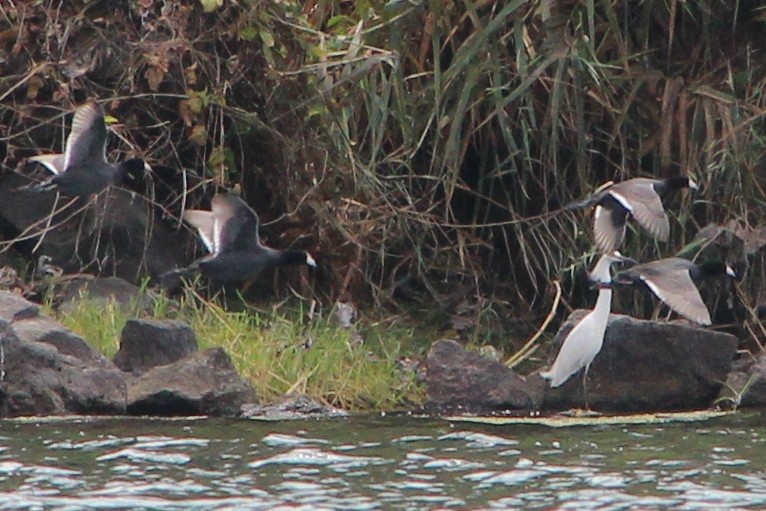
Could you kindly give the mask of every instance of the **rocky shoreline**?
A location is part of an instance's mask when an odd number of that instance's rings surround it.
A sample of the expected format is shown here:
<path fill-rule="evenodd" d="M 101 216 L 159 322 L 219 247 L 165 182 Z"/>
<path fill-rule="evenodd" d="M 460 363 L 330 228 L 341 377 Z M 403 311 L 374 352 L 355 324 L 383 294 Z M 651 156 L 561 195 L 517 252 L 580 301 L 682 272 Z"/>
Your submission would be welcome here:
<path fill-rule="evenodd" d="M 20 281 L 16 292 L 0 291 L 0 417 L 82 414 L 270 416 L 287 417 L 336 415 L 344 413 L 301 396 L 288 396 L 278 405 L 261 406 L 251 385 L 238 374 L 228 354 L 219 347 L 199 352 L 195 334 L 187 324 L 171 320 L 129 320 L 121 334 L 119 352 L 109 361 L 82 338 L 42 313 L 39 306 L 21 295 L 39 300 L 45 291 Z M 426 360 L 427 413 L 554 413 L 578 407 L 609 413 L 625 413 L 705 409 L 714 406 L 762 406 L 766 401 L 765 358 L 737 358 L 737 337 L 681 322 L 651 322 L 612 314 L 602 350 L 590 368 L 586 397 L 581 377 L 574 377 L 557 389 L 549 389 L 537 372 L 524 376 L 491 359 L 466 351 L 460 343 L 446 339 L 433 343 Z M 113 300 L 123 308 L 143 299 L 132 281 L 144 272 L 153 277 L 186 263 L 188 247 L 194 245 L 191 233 L 174 229 L 148 202 L 124 189 L 113 189 L 101 195 L 98 203 L 69 217 L 63 212 L 51 219 L 58 227 L 43 234 L 40 222 L 56 206 L 55 194 L 18 190 L 29 181 L 14 173 L 4 175 L 0 189 L 0 217 L 16 236 L 27 231 L 42 235 L 39 249 L 67 274 L 54 293 L 58 307 L 65 311 L 86 289 L 89 299 Z M 558 332 L 555 348 L 585 311 L 575 311 Z M 94 269 L 114 277 L 100 278 L 72 272 Z"/>
<path fill-rule="evenodd" d="M 40 306 L 10 291 L 0 291 L 0 417 L 64 415 L 233 416 L 283 419 L 345 415 L 343 411 L 327 407 L 304 396 L 286 396 L 281 403 L 262 407 L 251 385 L 238 374 L 228 354 L 221 347 L 199 351 L 195 332 L 183 321 L 137 319 L 129 320 L 121 332 L 120 349 L 110 361 L 83 339 L 57 321 L 42 314 Z M 427 412 L 437 414 L 473 413 L 549 414 L 580 407 L 607 413 L 632 413 L 704 409 L 714 406 L 764 406 L 766 394 L 765 362 L 762 358 L 736 361 L 737 337 L 680 322 L 660 323 L 612 314 L 602 351 L 588 371 L 587 404 L 581 377 L 573 378 L 560 388 L 550 389 L 536 371 L 524 378 L 501 363 L 466 350 L 459 342 L 445 339 L 433 343 L 426 360 Z M 559 332 L 556 340 L 560 341 L 584 311 L 575 311 Z"/>
<path fill-rule="evenodd" d="M 467 351 L 457 341 L 441 340 L 434 343 L 427 357 L 428 409 L 456 413 L 524 413 L 535 412 L 548 413 L 580 408 L 607 413 L 634 413 L 699 410 L 717 406 L 725 408 L 766 406 L 766 359 L 762 356 L 737 358 L 738 339 L 734 335 L 694 326 L 685 321 L 663 322 L 648 321 L 611 313 L 602 349 L 588 371 L 586 396 L 581 372 L 558 388 L 551 389 L 536 370 L 524 378 L 502 364 Z M 578 310 L 571 315 L 558 332 L 552 353 L 573 326 L 587 311 Z"/>

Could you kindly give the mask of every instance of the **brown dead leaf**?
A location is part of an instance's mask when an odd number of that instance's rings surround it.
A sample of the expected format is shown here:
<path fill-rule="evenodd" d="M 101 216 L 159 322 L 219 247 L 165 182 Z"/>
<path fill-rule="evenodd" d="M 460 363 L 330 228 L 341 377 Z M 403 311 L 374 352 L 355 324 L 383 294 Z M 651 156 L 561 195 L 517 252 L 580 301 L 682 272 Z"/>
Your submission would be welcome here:
<path fill-rule="evenodd" d="M 149 85 L 150 90 L 154 92 L 158 91 L 160 85 L 164 77 L 164 72 L 160 69 L 156 67 L 151 67 L 147 70 L 145 75 Z"/>
<path fill-rule="evenodd" d="M 27 82 L 27 99 L 33 100 L 37 98 L 39 90 L 44 86 L 44 81 L 38 76 L 32 76 Z"/>
<path fill-rule="evenodd" d="M 201 125 L 195 125 L 191 130 L 189 135 L 189 139 L 198 146 L 202 146 L 206 145 L 208 133 L 205 127 Z"/>
<path fill-rule="evenodd" d="M 183 100 L 179 102 L 179 106 L 178 108 L 180 116 L 183 121 L 185 127 L 189 128 L 193 125 L 192 119 L 192 115 L 190 105 L 188 100 Z"/>
<path fill-rule="evenodd" d="M 145 58 L 149 66 L 145 73 L 145 74 L 150 90 L 154 92 L 158 91 L 160 85 L 168 71 L 169 67 L 168 61 L 164 55 L 144 55 Z"/>
<path fill-rule="evenodd" d="M 188 85 L 195 85 L 197 82 L 197 76 L 196 72 L 198 65 L 196 62 L 190 66 L 189 66 L 184 69 L 184 74 L 186 81 Z"/>

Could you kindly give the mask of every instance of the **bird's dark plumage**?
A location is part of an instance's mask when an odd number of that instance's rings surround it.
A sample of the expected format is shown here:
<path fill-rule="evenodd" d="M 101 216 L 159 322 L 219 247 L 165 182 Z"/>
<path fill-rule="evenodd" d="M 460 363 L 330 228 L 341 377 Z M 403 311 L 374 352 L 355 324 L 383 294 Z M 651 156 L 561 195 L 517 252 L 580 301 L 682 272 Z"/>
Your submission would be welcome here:
<path fill-rule="evenodd" d="M 627 219 L 631 216 L 655 238 L 666 241 L 669 235 L 669 221 L 661 200 L 672 191 L 687 187 L 697 190 L 697 186 L 688 176 L 677 176 L 665 180 L 645 178 L 636 178 L 611 185 L 588 198 L 568 205 L 565 209 L 574 209 L 595 206 L 593 227 L 596 244 L 601 253 L 611 253 L 621 245 L 624 238 Z"/>
<path fill-rule="evenodd" d="M 107 130 L 102 109 L 94 100 L 90 100 L 76 110 L 69 135 L 67 139 L 64 154 L 48 154 L 31 157 L 29 161 L 40 163 L 55 175 L 51 179 L 33 188 L 36 192 L 56 189 L 65 195 L 82 197 L 97 193 L 108 186 L 120 183 L 129 174 L 138 175 L 151 170 L 142 159 L 130 159 L 111 165 L 106 159 L 106 150 Z"/>
<path fill-rule="evenodd" d="M 311 255 L 304 251 L 279 251 L 263 245 L 258 235 L 259 222 L 258 215 L 243 201 L 234 195 L 218 194 L 212 198 L 211 211 L 197 210 L 187 210 L 182 218 L 196 228 L 210 254 L 196 261 L 187 268 L 166 273 L 162 278 L 172 275 L 186 275 L 198 272 L 211 280 L 220 284 L 229 284 L 240 283 L 254 278 L 264 271 L 279 266 L 305 264 L 316 267 L 316 263 Z"/>
<path fill-rule="evenodd" d="M 648 289 L 674 311 L 690 320 L 702 325 L 708 325 L 712 323 L 708 309 L 702 299 L 696 284 L 705 278 L 723 275 L 736 276 L 731 267 L 720 261 L 710 261 L 700 264 L 696 264 L 682 258 L 667 258 L 635 266 L 619 273 L 614 280 L 617 284 L 630 285 Z"/>

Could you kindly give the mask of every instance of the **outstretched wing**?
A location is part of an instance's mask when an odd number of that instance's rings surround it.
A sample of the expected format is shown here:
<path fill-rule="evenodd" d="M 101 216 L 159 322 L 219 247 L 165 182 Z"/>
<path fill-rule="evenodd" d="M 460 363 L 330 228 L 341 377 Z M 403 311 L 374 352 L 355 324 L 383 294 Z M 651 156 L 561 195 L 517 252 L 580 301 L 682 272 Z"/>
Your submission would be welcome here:
<path fill-rule="evenodd" d="M 241 199 L 235 195 L 225 194 L 216 194 L 212 200 L 212 212 L 221 225 L 221 237 L 220 242 L 221 252 L 256 250 L 262 248 L 258 234 L 259 224 L 259 219 L 256 213 Z"/>
<path fill-rule="evenodd" d="M 666 261 L 664 265 L 649 263 L 632 274 L 638 277 L 654 294 L 674 311 L 692 321 L 706 326 L 711 324 L 710 314 L 689 272 L 691 265 L 688 261 L 680 259 L 669 268 Z M 662 259 L 654 263 L 663 263 Z"/>
<path fill-rule="evenodd" d="M 201 210 L 187 210 L 183 212 L 182 218 L 197 229 L 200 237 L 208 250 L 212 254 L 216 254 L 220 253 L 220 229 L 217 221 L 212 212 Z"/>
<path fill-rule="evenodd" d="M 65 159 L 63 154 L 44 154 L 31 157 L 28 158 L 28 161 L 39 163 L 42 165 L 54 175 L 58 175 L 65 171 Z"/>
<path fill-rule="evenodd" d="M 593 226 L 594 236 L 597 247 L 601 253 L 608 254 L 619 248 L 623 241 L 625 236 L 627 212 L 621 205 L 611 205 L 597 205 L 594 212 Z"/>
<path fill-rule="evenodd" d="M 106 126 L 102 109 L 93 99 L 77 109 L 74 116 L 70 133 L 67 139 L 64 157 L 64 169 L 68 170 L 73 167 L 77 167 L 92 162 L 106 163 L 106 157 L 105 151 L 106 145 Z"/>
<path fill-rule="evenodd" d="M 654 237 L 663 241 L 667 241 L 669 234 L 669 221 L 660 198 L 653 187 L 654 180 L 639 178 L 616 184 L 607 191 L 610 195 L 627 209 L 637 222 Z"/>

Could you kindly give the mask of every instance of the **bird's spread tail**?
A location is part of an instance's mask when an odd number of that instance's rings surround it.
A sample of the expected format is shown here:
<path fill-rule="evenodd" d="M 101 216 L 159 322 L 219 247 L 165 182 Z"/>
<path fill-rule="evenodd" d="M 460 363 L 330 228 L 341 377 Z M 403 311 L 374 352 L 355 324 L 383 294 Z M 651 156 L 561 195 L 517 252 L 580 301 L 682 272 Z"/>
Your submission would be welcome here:
<path fill-rule="evenodd" d="M 160 275 L 159 277 L 160 281 L 176 277 L 180 277 L 193 274 L 197 268 L 196 266 L 191 266 L 183 268 L 168 271 Z"/>
<path fill-rule="evenodd" d="M 183 277 L 185 277 L 194 274 L 197 269 L 197 267 L 193 265 L 189 267 L 171 270 L 162 274 L 158 277 L 158 281 L 161 288 L 173 292 L 183 287 Z"/>
<path fill-rule="evenodd" d="M 567 211 L 581 209 L 589 207 L 599 201 L 592 196 L 587 198 L 571 202 L 563 207 L 563 210 Z"/>
<path fill-rule="evenodd" d="M 51 181 L 44 181 L 46 182 L 35 184 L 31 184 L 19 187 L 15 190 L 23 190 L 38 193 L 46 192 L 56 190 L 57 185 Z"/>

